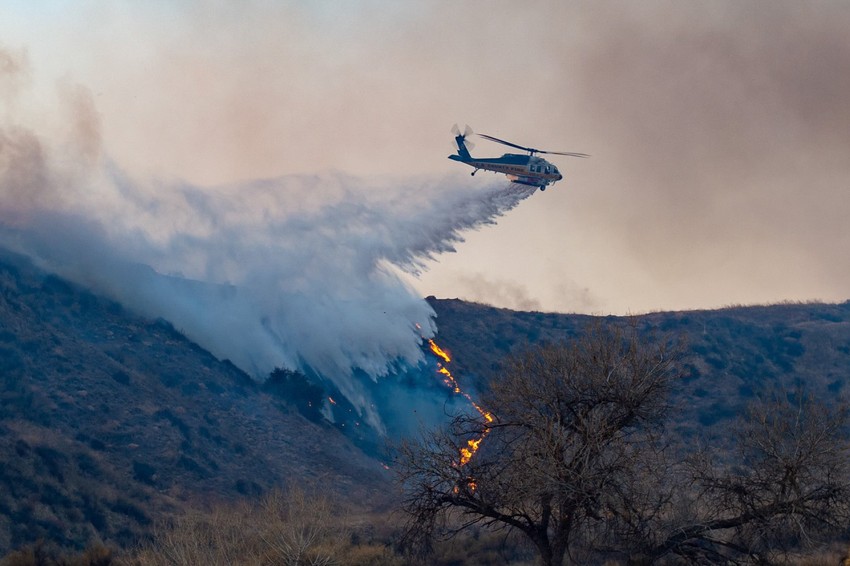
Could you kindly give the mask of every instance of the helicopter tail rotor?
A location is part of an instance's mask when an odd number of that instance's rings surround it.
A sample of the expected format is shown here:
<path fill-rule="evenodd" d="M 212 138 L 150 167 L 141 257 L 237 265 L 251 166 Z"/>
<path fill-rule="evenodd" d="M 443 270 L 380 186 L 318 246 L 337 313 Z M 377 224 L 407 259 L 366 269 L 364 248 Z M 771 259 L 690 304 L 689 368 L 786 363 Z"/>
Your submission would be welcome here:
<path fill-rule="evenodd" d="M 463 130 L 462 134 L 457 124 L 454 124 L 451 131 L 455 138 L 458 143 L 462 142 L 468 150 L 474 149 L 475 145 L 469 138 L 474 133 L 469 125 L 465 125 L 464 132 Z"/>
<path fill-rule="evenodd" d="M 465 138 L 473 134 L 472 128 L 468 125 L 465 126 L 463 133 L 462 134 L 457 124 L 454 124 L 451 131 L 456 136 L 460 136 Z"/>

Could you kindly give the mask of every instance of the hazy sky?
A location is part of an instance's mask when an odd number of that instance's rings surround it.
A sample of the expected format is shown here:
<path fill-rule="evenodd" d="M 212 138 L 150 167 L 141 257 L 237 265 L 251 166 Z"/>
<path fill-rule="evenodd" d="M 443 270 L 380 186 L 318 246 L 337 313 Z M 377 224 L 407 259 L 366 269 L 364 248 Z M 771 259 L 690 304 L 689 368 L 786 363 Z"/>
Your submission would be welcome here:
<path fill-rule="evenodd" d="M 357 175 L 444 175 L 465 166 L 445 159 L 452 151 L 452 123 L 535 147 L 592 154 L 592 159 L 555 158 L 566 180 L 529 198 L 495 224 L 470 233 L 454 254 L 443 254 L 413 283 L 423 295 L 466 298 L 512 308 L 614 313 L 812 299 L 842 301 L 850 298 L 850 7 L 847 1 L 647 1 L 621 2 L 373 1 L 37 2 L 5 0 L 0 7 L 1 47 L 28 61 L 25 84 L 5 84 L 0 96 L 11 100 L 10 90 L 27 88 L 28 98 L 15 101 L 11 110 L 37 120 L 58 89 L 92 99 L 104 154 L 134 176 L 210 185 L 289 174 L 336 170 Z M 473 155 L 499 156 L 505 148 L 480 139 Z M 467 183 L 484 185 L 493 179 L 482 171 Z"/>

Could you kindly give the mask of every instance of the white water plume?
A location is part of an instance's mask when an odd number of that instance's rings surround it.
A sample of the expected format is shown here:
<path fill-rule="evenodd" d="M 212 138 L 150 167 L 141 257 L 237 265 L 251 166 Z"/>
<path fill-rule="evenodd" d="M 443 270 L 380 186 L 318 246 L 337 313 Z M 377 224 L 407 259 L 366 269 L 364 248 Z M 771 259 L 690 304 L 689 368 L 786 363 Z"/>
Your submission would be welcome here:
<path fill-rule="evenodd" d="M 433 313 L 428 304 L 398 277 L 396 267 L 415 271 L 433 254 L 450 251 L 463 232 L 491 222 L 531 192 L 500 183 L 476 189 L 445 179 L 393 184 L 394 190 L 375 191 L 375 186 L 355 178 L 331 174 L 312 177 L 284 177 L 276 180 L 212 190 L 184 186 L 159 189 L 168 198 L 142 198 L 138 186 L 115 184 L 114 190 L 128 198 L 108 210 L 27 210 L 26 221 L 4 231 L 4 242 L 39 259 L 45 267 L 109 295 L 147 315 L 165 318 L 194 340 L 256 376 L 265 376 L 276 366 L 295 368 L 309 366 L 330 380 L 361 410 L 369 405 L 351 375 L 356 367 L 376 378 L 389 372 L 397 362 L 415 365 L 421 361 L 420 334 L 434 335 Z M 301 199 L 316 200 L 321 193 L 324 202 L 312 204 Z"/>
<path fill-rule="evenodd" d="M 0 245 L 29 254 L 46 268 L 110 296 L 147 316 L 163 318 L 218 356 L 262 379 L 275 367 L 311 368 L 333 383 L 379 429 L 380 421 L 352 372 L 359 367 L 375 380 L 400 364 L 415 365 L 422 361 L 421 338 L 436 331 L 431 307 L 399 277 L 399 270 L 416 273 L 437 254 L 453 251 L 463 232 L 489 224 L 534 192 L 533 188 L 517 186 L 501 180 L 485 184 L 461 175 L 439 178 L 365 179 L 334 172 L 305 176 L 292 176 L 212 187 L 131 179 L 100 154 L 97 121 L 90 96 L 84 90 L 74 90 L 68 101 L 75 118 L 70 136 L 60 143 L 8 118 L 0 127 Z"/>

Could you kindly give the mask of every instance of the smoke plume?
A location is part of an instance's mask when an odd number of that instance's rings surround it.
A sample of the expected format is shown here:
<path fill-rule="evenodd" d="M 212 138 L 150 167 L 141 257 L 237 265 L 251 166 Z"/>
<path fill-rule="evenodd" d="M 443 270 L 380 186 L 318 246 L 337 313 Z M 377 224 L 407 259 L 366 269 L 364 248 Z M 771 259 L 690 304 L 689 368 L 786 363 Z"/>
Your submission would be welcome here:
<path fill-rule="evenodd" d="M 518 188 L 502 180 L 483 186 L 464 177 L 367 179 L 336 172 L 282 177 L 218 186 L 132 178 L 102 153 L 97 115 L 89 91 L 77 85 L 61 84 L 57 94 L 66 113 L 61 139 L 54 139 L 8 116 L 0 128 L 0 245 L 31 255 L 45 268 L 106 294 L 148 316 L 165 318 L 192 339 L 259 378 L 277 367 L 310 368 L 330 381 L 379 429 L 381 424 L 364 385 L 353 376 L 364 374 L 375 380 L 402 367 L 422 363 L 421 340 L 436 331 L 433 309 L 400 277 L 400 272 L 417 273 L 436 255 L 452 251 L 464 232 L 488 225 L 532 193 L 534 188 Z"/>

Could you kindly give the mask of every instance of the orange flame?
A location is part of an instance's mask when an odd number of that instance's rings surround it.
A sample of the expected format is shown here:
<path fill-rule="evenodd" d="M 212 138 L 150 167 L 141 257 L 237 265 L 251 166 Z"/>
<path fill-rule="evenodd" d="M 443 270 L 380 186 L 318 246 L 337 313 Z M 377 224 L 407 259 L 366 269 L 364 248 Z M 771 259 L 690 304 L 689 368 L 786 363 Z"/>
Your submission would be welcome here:
<path fill-rule="evenodd" d="M 471 477 L 466 477 L 462 482 L 457 485 L 453 486 L 453 493 L 457 495 L 460 493 L 461 485 L 465 485 L 470 492 L 475 492 L 477 488 L 477 482 Z"/>
<path fill-rule="evenodd" d="M 467 400 L 484 419 L 488 424 L 494 422 L 494 418 L 492 414 L 484 409 L 474 402 L 470 395 L 462 390 L 457 380 L 445 364 L 451 363 L 451 358 L 433 339 L 429 339 L 428 342 L 432 353 L 443 361 L 443 363 L 438 362 L 438 372 L 444 377 L 443 382 L 457 394 L 464 396 Z M 467 446 L 460 448 L 460 457 L 459 466 L 464 466 L 470 461 L 478 450 L 480 445 L 483 440 L 490 432 L 490 428 L 486 427 L 478 438 L 467 440 Z M 470 489 L 474 491 L 476 487 L 475 482 L 470 479 L 469 484 Z"/>
<path fill-rule="evenodd" d="M 437 345 L 433 339 L 429 339 L 428 341 L 431 349 L 434 354 L 441 358 L 447 363 L 451 362 L 451 359 L 447 352 L 446 352 L 441 348 Z"/>

